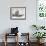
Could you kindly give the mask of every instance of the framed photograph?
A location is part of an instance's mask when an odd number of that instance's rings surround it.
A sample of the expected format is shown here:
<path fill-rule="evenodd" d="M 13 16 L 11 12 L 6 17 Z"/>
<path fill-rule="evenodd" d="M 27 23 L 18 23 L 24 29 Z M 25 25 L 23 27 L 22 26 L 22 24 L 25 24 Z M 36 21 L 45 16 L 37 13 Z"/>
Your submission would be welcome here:
<path fill-rule="evenodd" d="M 13 20 L 25 20 L 26 18 L 26 7 L 11 7 L 10 10 L 10 19 Z"/>

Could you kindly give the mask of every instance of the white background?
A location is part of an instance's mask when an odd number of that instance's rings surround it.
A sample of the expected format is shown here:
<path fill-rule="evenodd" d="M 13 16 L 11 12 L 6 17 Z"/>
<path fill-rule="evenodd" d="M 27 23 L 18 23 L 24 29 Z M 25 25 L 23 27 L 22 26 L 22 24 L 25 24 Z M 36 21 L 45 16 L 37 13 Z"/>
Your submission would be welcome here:
<path fill-rule="evenodd" d="M 24 33 L 29 32 L 30 33 L 30 37 L 32 37 L 32 33 L 36 31 L 34 30 L 32 31 L 31 25 L 34 24 L 36 24 L 36 0 L 0 0 L 0 34 L 2 34 L 6 32 L 10 32 L 10 29 L 9 28 L 13 27 L 17 27 L 15 26 L 19 27 L 19 32 L 26 32 Z M 10 7 L 26 7 L 26 20 L 10 20 Z M 1 38 L 1 37 L 0 36 L 0 38 Z"/>

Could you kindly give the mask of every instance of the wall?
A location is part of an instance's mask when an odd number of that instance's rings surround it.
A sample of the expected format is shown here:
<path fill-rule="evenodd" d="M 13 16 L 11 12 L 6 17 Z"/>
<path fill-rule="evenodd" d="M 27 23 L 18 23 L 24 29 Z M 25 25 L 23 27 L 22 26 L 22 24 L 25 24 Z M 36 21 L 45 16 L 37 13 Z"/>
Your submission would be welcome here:
<path fill-rule="evenodd" d="M 33 24 L 36 24 L 36 0 L 0 0 L 0 34 L 2 34 L 6 32 L 10 32 L 9 28 L 18 26 L 19 27 L 19 31 L 22 32 L 30 32 L 30 36 L 32 36 L 32 32 L 33 32 L 31 28 L 32 23 Z M 26 7 L 26 20 L 10 20 L 10 7 Z"/>

